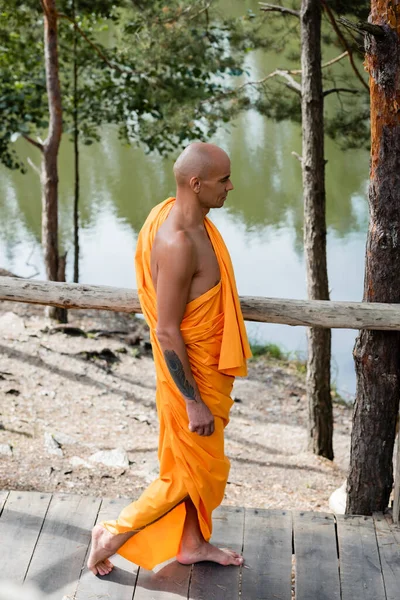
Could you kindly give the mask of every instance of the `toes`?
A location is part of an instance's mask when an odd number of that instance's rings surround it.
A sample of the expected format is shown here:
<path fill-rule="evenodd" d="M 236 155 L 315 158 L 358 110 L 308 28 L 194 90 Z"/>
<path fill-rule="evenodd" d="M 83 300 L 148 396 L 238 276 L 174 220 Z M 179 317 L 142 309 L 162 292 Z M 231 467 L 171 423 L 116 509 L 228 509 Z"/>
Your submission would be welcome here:
<path fill-rule="evenodd" d="M 236 558 L 240 558 L 241 556 L 242 555 L 228 548 L 223 548 L 223 551 L 228 554 Z"/>
<path fill-rule="evenodd" d="M 98 571 L 101 576 L 107 575 L 111 570 L 105 563 L 106 562 L 101 562 L 96 565 Z"/>
<path fill-rule="evenodd" d="M 114 566 L 109 559 L 105 559 L 104 562 L 105 565 L 111 570 L 112 570 Z"/>

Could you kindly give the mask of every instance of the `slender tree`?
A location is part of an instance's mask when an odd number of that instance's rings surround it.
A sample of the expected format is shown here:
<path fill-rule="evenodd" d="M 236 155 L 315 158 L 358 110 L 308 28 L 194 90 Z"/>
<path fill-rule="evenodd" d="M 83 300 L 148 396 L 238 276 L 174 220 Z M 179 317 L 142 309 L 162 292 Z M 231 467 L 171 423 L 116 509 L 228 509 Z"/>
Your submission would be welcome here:
<path fill-rule="evenodd" d="M 302 0 L 299 11 L 295 5 L 289 8 L 280 5 L 261 3 L 263 12 L 279 14 L 285 19 L 298 19 L 300 23 L 301 53 L 301 69 L 278 69 L 259 82 L 263 87 L 254 105 L 263 113 L 278 120 L 285 118 L 302 121 L 302 165 L 304 212 L 304 247 L 307 281 L 307 292 L 310 299 L 329 300 L 326 243 L 326 212 L 324 136 L 326 130 L 324 114 L 324 98 L 333 93 L 340 97 L 364 94 L 368 88 L 353 59 L 354 41 L 349 41 L 347 34 L 338 22 L 336 11 L 340 13 L 344 4 L 337 0 L 329 3 L 325 0 Z M 309 447 L 314 453 L 332 460 L 334 456 L 333 447 L 333 419 L 330 376 L 331 330 L 310 327 L 307 331 L 308 344 L 307 369 L 308 433 Z M 347 122 L 347 146 L 362 145 L 367 128 L 364 123 L 355 136 L 354 129 L 359 118 L 359 113 L 342 111 L 343 106 L 340 102 L 338 109 L 328 123 L 328 133 L 337 138 L 337 130 L 346 130 L 342 123 Z M 338 85 L 329 69 L 343 59 L 350 60 L 353 74 L 351 85 Z M 322 36 L 322 9 L 328 21 L 323 32 L 328 43 L 339 45 L 345 52 L 323 65 L 321 56 Z M 352 14 L 365 14 L 365 1 L 357 5 L 351 0 L 346 6 Z M 282 95 L 280 82 L 289 90 Z M 328 72 L 323 82 L 323 66 Z M 301 76 L 301 84 L 295 79 Z"/>
<path fill-rule="evenodd" d="M 41 146 L 42 154 L 42 167 L 41 171 L 42 193 L 42 242 L 47 276 L 49 280 L 58 281 L 62 273 L 60 269 L 58 247 L 58 155 L 62 132 L 62 110 L 58 60 L 58 27 L 55 0 L 42 0 L 44 19 L 44 48 L 47 94 L 48 98 L 49 121 L 48 136 Z M 49 315 L 62 321 L 66 321 L 66 312 L 57 308 L 50 308 Z"/>
<path fill-rule="evenodd" d="M 319 0 L 302 0 L 300 15 L 301 25 L 301 58 L 302 74 L 301 97 L 302 119 L 302 164 L 304 211 L 304 241 L 308 297 L 314 300 L 329 300 L 326 249 L 325 180 L 323 94 L 321 59 L 321 6 Z M 332 402 L 330 388 L 331 330 L 319 328 L 308 328 L 307 393 L 309 408 L 309 444 L 314 453 L 332 460 L 334 456 L 332 443 L 333 427 Z"/>
<path fill-rule="evenodd" d="M 366 65 L 370 78 L 371 102 L 371 158 L 369 196 L 370 220 L 366 250 L 364 289 L 364 302 L 400 303 L 400 247 L 399 242 L 400 220 L 400 68 L 400 0 L 372 0 L 369 23 L 357 25 L 366 33 Z M 354 354 L 357 377 L 357 389 L 352 428 L 350 470 L 348 481 L 347 513 L 368 515 L 375 511 L 383 511 L 387 506 L 393 483 L 393 472 L 392 465 L 396 418 L 399 408 L 400 386 L 400 332 L 360 331 L 355 345 Z"/>

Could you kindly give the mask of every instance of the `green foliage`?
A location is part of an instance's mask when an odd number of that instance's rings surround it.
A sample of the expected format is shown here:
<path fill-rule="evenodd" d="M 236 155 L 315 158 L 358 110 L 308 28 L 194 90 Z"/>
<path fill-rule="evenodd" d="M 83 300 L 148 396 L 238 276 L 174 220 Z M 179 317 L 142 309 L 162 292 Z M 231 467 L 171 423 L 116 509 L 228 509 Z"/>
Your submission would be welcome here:
<path fill-rule="evenodd" d="M 56 5 L 61 15 L 58 21 L 60 75 L 62 94 L 64 132 L 72 133 L 75 107 L 72 76 L 74 60 L 78 63 L 79 83 L 79 97 L 77 109 L 79 116 L 80 139 L 87 145 L 99 140 L 103 124 L 118 125 L 120 138 L 126 143 L 141 142 L 148 151 L 157 149 L 162 155 L 195 139 L 206 139 L 215 132 L 219 123 L 227 122 L 250 103 L 246 97 L 238 98 L 231 94 L 232 80 L 243 73 L 243 63 L 247 52 L 257 47 L 268 47 L 268 40 L 260 33 L 261 23 L 255 24 L 251 13 L 237 20 L 219 15 L 214 4 L 203 0 L 173 0 L 167 3 L 158 0 L 125 2 L 61 0 Z M 0 98 L 4 119 L 0 127 L 0 160 L 10 168 L 23 168 L 12 148 L 12 141 L 18 133 L 37 137 L 47 125 L 47 102 L 43 55 L 43 18 L 39 4 L 31 0 L 21 3 L 11 0 L 8 11 L 1 14 L 0 41 L 4 51 L 1 60 L 1 73 L 4 83 Z M 73 26 L 74 15 L 82 35 Z M 73 50 L 75 38 L 77 46 L 76 56 Z M 217 97 L 218 102 L 209 102 Z"/>
<path fill-rule="evenodd" d="M 347 58 L 323 69 L 324 91 L 339 90 L 326 96 L 325 105 L 325 131 L 328 136 L 335 140 L 342 149 L 369 147 L 370 138 L 369 125 L 369 94 L 356 75 Z M 276 75 L 257 85 L 251 96 L 251 105 L 262 114 L 277 121 L 290 120 L 301 123 L 301 96 L 293 90 L 285 77 Z M 279 59 L 279 66 L 281 70 L 300 69 L 300 42 L 299 19 L 292 16 L 284 16 L 280 13 L 266 13 L 267 35 L 270 41 L 270 47 Z M 363 40 L 347 30 L 338 20 L 338 16 L 343 15 L 354 21 L 367 19 L 370 8 L 370 0 L 327 0 L 327 4 L 332 10 L 342 35 L 353 54 L 359 73 L 363 73 L 362 58 L 364 53 Z M 322 41 L 326 57 L 322 62 L 327 62 L 342 53 L 344 49 L 326 14 L 323 11 L 322 30 Z M 299 10 L 301 4 L 300 0 L 288 1 L 282 5 Z M 302 82 L 300 72 L 291 76 L 298 83 Z M 343 89 L 356 90 L 355 94 Z"/>
<path fill-rule="evenodd" d="M 253 342 L 249 344 L 254 358 L 260 357 L 261 356 L 265 356 L 273 358 L 279 360 L 286 360 L 288 356 L 278 345 L 272 343 L 262 344 L 257 342 Z"/>
<path fill-rule="evenodd" d="M 61 14 L 58 22 L 60 75 L 62 91 L 64 132 L 72 134 L 75 107 L 73 89 L 73 63 L 77 60 L 79 83 L 78 106 L 80 140 L 87 145 L 99 140 L 105 123 L 117 125 L 121 140 L 126 143 L 139 142 L 149 151 L 157 150 L 163 155 L 195 139 L 210 139 L 220 124 L 228 123 L 242 110 L 254 107 L 262 114 L 279 121 L 286 119 L 301 122 L 300 96 L 287 87 L 287 81 L 277 75 L 260 85 L 239 87 L 237 77 L 245 74 L 245 58 L 252 50 L 263 50 L 278 55 L 281 68 L 299 67 L 300 50 L 299 19 L 274 13 L 256 14 L 249 11 L 238 19 L 218 11 L 218 3 L 204 0 L 124 0 L 120 1 L 58 0 L 57 8 Z M 8 167 L 24 170 L 24 166 L 14 151 L 13 142 L 18 135 L 43 136 L 47 126 L 48 113 L 43 54 L 43 13 L 37 0 L 9 1 L 0 14 L 0 72 L 2 80 L 0 103 L 2 118 L 0 125 L 0 160 Z M 368 95 L 346 62 L 342 61 L 323 71 L 325 88 L 354 86 L 360 92 L 357 96 L 344 93 L 330 96 L 326 103 L 326 133 L 345 147 L 359 147 L 368 143 Z M 329 5 L 338 13 L 365 20 L 369 8 L 368 1 L 330 0 Z M 339 54 L 342 50 L 329 22 L 324 17 L 323 32 L 325 41 Z M 359 42 L 342 27 L 343 33 L 355 51 Z M 299 9 L 301 1 L 295 0 L 287 4 Z M 71 24 L 73 17 L 86 39 Z M 77 49 L 74 55 L 74 39 Z"/>

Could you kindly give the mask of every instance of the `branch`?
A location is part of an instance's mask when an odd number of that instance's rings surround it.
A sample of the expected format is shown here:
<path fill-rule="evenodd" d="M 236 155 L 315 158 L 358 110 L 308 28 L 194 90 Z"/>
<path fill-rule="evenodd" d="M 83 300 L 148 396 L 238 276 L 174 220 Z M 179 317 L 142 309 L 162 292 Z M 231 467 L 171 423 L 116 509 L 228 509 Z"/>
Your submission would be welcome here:
<path fill-rule="evenodd" d="M 320 0 L 323 7 L 328 16 L 334 30 L 348 53 L 349 59 L 352 67 L 356 75 L 361 82 L 364 87 L 369 91 L 369 87 L 362 76 L 358 70 L 356 66 L 353 58 L 352 51 L 341 31 L 337 23 L 333 13 L 328 5 L 325 0 Z"/>
<path fill-rule="evenodd" d="M 115 70 L 122 74 L 128 72 L 122 69 L 116 65 L 111 63 L 101 50 L 91 41 L 79 26 L 74 19 L 63 13 L 57 13 L 57 18 L 62 18 L 68 20 L 85 40 L 95 51 L 98 55 L 110 68 Z M 134 74 L 138 74 L 131 70 L 130 70 Z"/>
<path fill-rule="evenodd" d="M 41 174 L 40 170 L 34 162 L 28 156 L 27 161 L 28 163 L 38 175 L 40 178 L 41 176 Z"/>
<path fill-rule="evenodd" d="M 353 30 L 360 34 L 365 35 L 366 32 L 376 37 L 381 38 L 385 37 L 385 31 L 381 26 L 365 22 L 360 21 L 355 24 L 349 20 L 343 17 L 338 17 L 339 22 L 349 29 Z"/>
<path fill-rule="evenodd" d="M 287 87 L 295 91 L 299 94 L 301 95 L 302 89 L 300 84 L 294 80 L 289 71 L 280 70 L 276 70 L 276 74 L 286 79 L 288 83 L 287 82 Z"/>
<path fill-rule="evenodd" d="M 343 92 L 355 94 L 359 94 L 360 92 L 361 91 L 357 89 L 345 88 L 333 88 L 326 90 L 323 93 L 323 97 L 327 96 L 332 93 L 338 93 Z"/>
<path fill-rule="evenodd" d="M 203 8 L 194 15 L 193 15 L 188 19 L 189 21 L 194 19 L 198 17 L 198 16 L 204 12 L 207 12 L 208 10 L 211 6 L 212 2 L 208 2 Z"/>
<path fill-rule="evenodd" d="M 332 65 L 333 64 L 341 60 L 345 57 L 348 56 L 348 51 L 343 52 L 343 53 L 327 62 L 322 64 L 321 67 L 322 69 Z M 293 75 L 297 75 L 302 74 L 302 69 L 297 69 L 299 70 L 290 70 L 289 73 Z"/>
<path fill-rule="evenodd" d="M 242 89 L 250 85 L 253 86 L 261 85 L 271 78 L 277 76 L 281 76 L 289 80 L 288 87 L 298 93 L 301 93 L 301 85 L 292 78 L 291 75 L 302 75 L 302 69 L 292 70 L 286 70 L 278 69 L 259 80 L 246 82 L 234 89 L 213 98 L 213 100 L 218 100 L 236 93 Z M 341 60 L 349 54 L 347 50 L 340 55 L 321 65 L 321 68 L 325 68 Z M 211 101 L 209 99 L 199 102 L 203 104 Z"/>
<path fill-rule="evenodd" d="M 25 134 L 22 134 L 22 137 L 31 144 L 37 148 L 42 152 L 44 151 L 44 145 L 41 143 L 36 141 L 29 136 Z"/>
<path fill-rule="evenodd" d="M 301 164 L 303 163 L 303 159 L 301 155 L 300 156 L 297 152 L 293 151 L 292 150 L 291 154 L 298 159 Z"/>
<path fill-rule="evenodd" d="M 282 14 L 289 14 L 296 17 L 300 18 L 300 12 L 293 9 L 291 9 L 277 5 L 274 5 L 262 2 L 259 2 L 260 8 L 261 11 L 266 12 L 279 12 Z"/>

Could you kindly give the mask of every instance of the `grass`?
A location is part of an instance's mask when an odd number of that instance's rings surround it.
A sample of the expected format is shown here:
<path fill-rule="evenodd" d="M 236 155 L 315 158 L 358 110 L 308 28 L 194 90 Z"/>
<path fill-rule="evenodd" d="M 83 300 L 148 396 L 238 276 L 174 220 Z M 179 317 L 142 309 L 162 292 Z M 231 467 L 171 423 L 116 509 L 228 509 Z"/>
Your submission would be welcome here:
<path fill-rule="evenodd" d="M 277 344 L 269 343 L 265 344 L 261 344 L 257 342 L 251 342 L 250 346 L 253 356 L 253 358 L 257 358 L 261 356 L 266 356 L 280 360 L 288 360 L 288 353 L 284 352 Z"/>
<path fill-rule="evenodd" d="M 260 357 L 273 358 L 273 359 L 287 362 L 289 361 L 301 375 L 306 375 L 307 371 L 307 361 L 303 353 L 293 352 L 288 352 L 284 350 L 276 344 L 272 343 L 261 343 L 255 340 L 250 341 L 250 346 L 253 356 L 251 360 L 255 360 Z M 348 407 L 352 405 L 352 403 L 345 399 L 338 391 L 336 383 L 334 381 L 331 385 L 331 396 L 334 403 Z"/>

